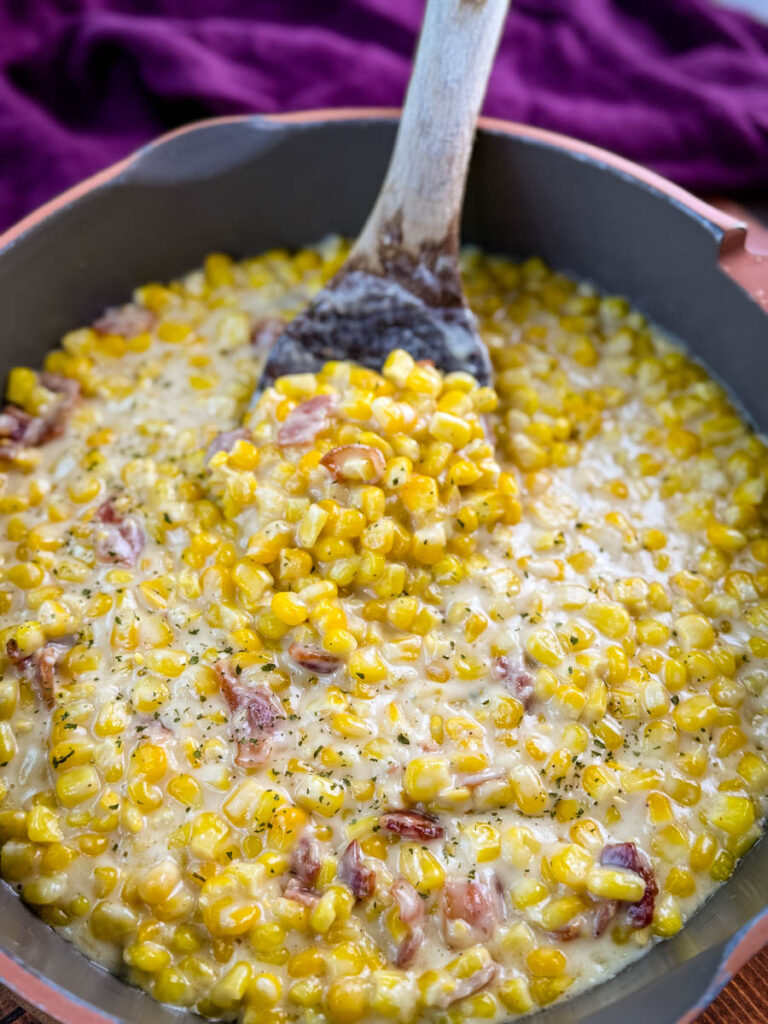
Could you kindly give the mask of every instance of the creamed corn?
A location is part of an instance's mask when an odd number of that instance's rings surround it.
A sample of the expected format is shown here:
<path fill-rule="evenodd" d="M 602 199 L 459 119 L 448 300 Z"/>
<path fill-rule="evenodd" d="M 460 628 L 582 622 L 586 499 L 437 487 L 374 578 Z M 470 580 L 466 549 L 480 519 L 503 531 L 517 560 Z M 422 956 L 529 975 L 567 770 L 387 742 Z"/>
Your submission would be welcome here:
<path fill-rule="evenodd" d="M 138 288 L 131 303 L 66 336 L 41 370 L 12 369 L 0 423 L 0 871 L 26 902 L 79 948 L 168 1003 L 246 1024 L 491 1020 L 534 1010 L 607 977 L 655 941 L 673 935 L 760 835 L 768 783 L 768 462 L 764 443 L 745 426 L 718 384 L 627 306 L 529 260 L 521 265 L 469 251 L 463 256 L 465 288 L 496 368 L 493 389 L 393 351 L 380 372 L 332 361 L 320 373 L 285 376 L 248 406 L 269 341 L 341 265 L 347 244 L 334 240 L 292 255 L 280 250 L 237 263 L 218 253 L 182 280 Z"/>

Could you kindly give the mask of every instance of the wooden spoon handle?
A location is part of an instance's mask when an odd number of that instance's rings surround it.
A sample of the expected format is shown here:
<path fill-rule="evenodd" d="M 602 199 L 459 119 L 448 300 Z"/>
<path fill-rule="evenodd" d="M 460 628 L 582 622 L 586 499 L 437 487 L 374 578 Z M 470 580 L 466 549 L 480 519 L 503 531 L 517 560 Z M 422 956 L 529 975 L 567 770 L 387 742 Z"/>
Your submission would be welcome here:
<path fill-rule="evenodd" d="M 477 120 L 507 10 L 510 0 L 428 0 L 422 31 L 393 154 L 382 189 L 350 256 L 350 264 L 392 276 L 383 251 L 404 253 L 418 263 L 433 263 L 428 254 L 438 251 L 455 259 L 458 248 L 458 229 L 466 176 Z"/>

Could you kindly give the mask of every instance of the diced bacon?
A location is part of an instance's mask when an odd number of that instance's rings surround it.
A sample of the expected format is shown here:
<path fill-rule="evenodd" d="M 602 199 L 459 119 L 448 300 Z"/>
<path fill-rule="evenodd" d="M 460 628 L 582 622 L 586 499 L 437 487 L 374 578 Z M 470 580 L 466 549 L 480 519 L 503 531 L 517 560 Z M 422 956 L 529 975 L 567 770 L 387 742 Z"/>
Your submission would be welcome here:
<path fill-rule="evenodd" d="M 257 738 L 251 738 L 238 741 L 235 763 L 239 766 L 247 770 L 255 769 L 265 764 L 269 759 L 272 749 L 272 738 L 268 734 Z"/>
<path fill-rule="evenodd" d="M 108 308 L 103 315 L 91 324 L 93 329 L 101 334 L 114 334 L 130 339 L 142 333 L 151 331 L 157 321 L 156 315 L 150 310 L 132 303 L 117 307 Z"/>
<path fill-rule="evenodd" d="M 0 413 L 0 458 L 11 459 L 16 457 L 24 447 L 38 446 L 55 437 L 60 436 L 64 429 L 69 412 L 79 397 L 80 389 L 78 382 L 58 374 L 44 372 L 39 375 L 39 383 L 60 397 L 44 415 L 34 416 L 13 405 L 7 405 Z"/>
<path fill-rule="evenodd" d="M 395 960 L 396 966 L 403 968 L 411 965 L 425 940 L 425 919 L 426 915 L 424 902 L 415 888 L 403 878 L 397 878 L 390 888 L 390 892 L 396 904 L 400 918 L 409 930 L 399 949 Z"/>
<path fill-rule="evenodd" d="M 94 550 L 98 561 L 104 563 L 117 563 L 130 566 L 134 565 L 146 542 L 146 536 L 140 521 L 134 516 L 121 514 L 116 511 L 114 498 L 110 498 L 99 507 L 95 516 L 97 527 L 94 545 Z"/>
<path fill-rule="evenodd" d="M 47 438 L 47 428 L 45 418 L 38 416 L 33 416 L 14 406 L 8 405 L 0 413 L 0 458 L 9 459 L 15 458 L 24 447 L 37 446 L 43 443 Z"/>
<path fill-rule="evenodd" d="M 652 921 L 658 887 L 652 867 L 646 855 L 639 850 L 634 842 L 623 842 L 604 846 L 601 856 L 601 864 L 605 866 L 621 867 L 633 871 L 644 880 L 646 886 L 643 898 L 633 903 L 625 904 L 627 921 L 633 929 L 641 929 L 647 927 Z"/>
<path fill-rule="evenodd" d="M 338 401 L 335 395 L 324 394 L 315 396 L 297 405 L 289 414 L 277 433 L 277 444 L 285 447 L 310 445 L 315 441 L 316 437 L 328 428 L 338 412 Z"/>
<path fill-rule="evenodd" d="M 309 908 L 314 908 L 319 900 L 320 896 L 318 892 L 303 887 L 297 878 L 293 877 L 288 880 L 283 892 L 283 896 L 301 904 Z"/>
<path fill-rule="evenodd" d="M 353 840 L 347 847 L 340 859 L 338 874 L 340 881 L 347 885 L 357 899 L 365 899 L 373 895 L 376 881 L 376 874 L 374 870 L 366 865 L 363 858 L 361 846 L 357 840 Z"/>
<path fill-rule="evenodd" d="M 321 458 L 320 463 L 327 468 L 337 482 L 353 481 L 358 482 L 372 483 L 380 479 L 386 468 L 386 463 L 382 452 L 378 449 L 369 445 L 355 444 L 349 444 L 333 448 Z"/>
<path fill-rule="evenodd" d="M 499 966 L 494 961 L 486 964 L 470 976 L 459 979 L 455 987 L 450 991 L 440 995 L 433 1005 L 440 1009 L 445 1009 L 457 1002 L 470 996 L 488 986 L 498 976 Z"/>
<path fill-rule="evenodd" d="M 31 681 L 40 698 L 49 709 L 55 705 L 56 693 L 55 669 L 59 659 L 68 650 L 70 645 L 63 643 L 51 643 L 46 645 L 29 655 L 24 655 L 20 652 L 15 640 L 9 640 L 6 645 L 7 654 L 20 673 Z"/>
<path fill-rule="evenodd" d="M 492 664 L 491 671 L 492 678 L 503 683 L 513 696 L 520 701 L 525 709 L 529 708 L 534 696 L 533 681 L 531 673 L 526 670 L 522 663 L 512 663 L 508 657 L 503 655 L 495 658 Z"/>
<path fill-rule="evenodd" d="M 593 920 L 593 934 L 595 938 L 599 938 L 606 930 L 611 922 L 615 917 L 619 908 L 619 901 L 610 899 L 602 899 L 596 904 Z"/>
<path fill-rule="evenodd" d="M 319 843 L 312 833 L 308 829 L 300 838 L 293 851 L 290 862 L 290 870 L 306 888 L 310 888 L 314 885 L 320 870 L 321 864 Z"/>
<path fill-rule="evenodd" d="M 330 675 L 340 667 L 341 663 L 337 657 L 318 648 L 297 643 L 293 643 L 288 650 L 289 655 L 295 663 L 308 672 L 318 675 Z"/>
<path fill-rule="evenodd" d="M 380 820 L 381 826 L 406 838 L 418 841 L 430 840 L 443 838 L 446 830 L 437 817 L 413 810 L 396 810 L 383 814 Z"/>
<path fill-rule="evenodd" d="M 49 391 L 63 395 L 72 404 L 80 397 L 80 385 L 78 381 L 72 378 L 67 377 L 61 374 L 46 371 L 39 374 L 39 382 Z"/>
<path fill-rule="evenodd" d="M 232 714 L 233 736 L 239 748 L 235 760 L 238 765 L 247 769 L 257 767 L 264 764 L 272 750 L 272 733 L 278 721 L 286 716 L 281 702 L 269 688 L 261 684 L 251 686 L 241 681 L 228 663 L 219 660 L 214 665 L 221 691 Z"/>
<path fill-rule="evenodd" d="M 276 317 L 268 317 L 256 320 L 252 325 L 250 338 L 251 344 L 254 348 L 257 355 L 266 357 L 271 349 L 286 327 L 286 321 Z"/>
<path fill-rule="evenodd" d="M 220 434 L 211 441 L 206 451 L 206 463 L 216 454 L 221 451 L 230 452 L 238 440 L 247 440 L 249 436 L 248 432 L 243 428 L 236 428 Z"/>
<path fill-rule="evenodd" d="M 477 937 L 472 938 L 473 942 L 487 940 L 505 916 L 505 909 L 501 885 L 496 875 L 486 879 L 464 879 L 448 880 L 443 891 L 443 914 L 447 922 L 462 920 L 473 929 Z"/>

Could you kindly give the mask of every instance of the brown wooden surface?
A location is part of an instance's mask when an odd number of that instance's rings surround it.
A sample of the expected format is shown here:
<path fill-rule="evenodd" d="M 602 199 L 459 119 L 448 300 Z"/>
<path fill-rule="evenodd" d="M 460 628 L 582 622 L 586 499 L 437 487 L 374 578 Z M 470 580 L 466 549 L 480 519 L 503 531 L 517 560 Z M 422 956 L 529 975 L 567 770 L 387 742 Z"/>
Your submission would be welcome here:
<path fill-rule="evenodd" d="M 766 947 L 729 983 L 715 1002 L 699 1019 L 697 1024 L 768 1024 L 768 947 Z M 43 1018 L 26 1011 L 8 990 L 0 986 L 0 1024 L 40 1024 Z"/>

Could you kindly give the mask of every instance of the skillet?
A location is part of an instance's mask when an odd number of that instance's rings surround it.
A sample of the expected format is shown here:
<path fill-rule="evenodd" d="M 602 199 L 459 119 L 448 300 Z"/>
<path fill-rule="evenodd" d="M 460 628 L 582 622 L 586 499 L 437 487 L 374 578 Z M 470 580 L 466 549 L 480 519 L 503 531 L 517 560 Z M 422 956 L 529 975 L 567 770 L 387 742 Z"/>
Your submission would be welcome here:
<path fill-rule="evenodd" d="M 200 264 L 206 253 L 221 249 L 239 257 L 277 246 L 299 247 L 333 233 L 356 236 L 380 184 L 394 140 L 396 111 L 347 110 L 278 116 L 225 118 L 193 125 L 166 136 L 52 201 L 0 237 L 0 366 L 4 372 L 19 361 L 36 366 L 67 329 L 92 320 L 104 307 L 122 302 L 140 282 L 174 277 Z M 656 175 L 611 154 L 566 137 L 498 120 L 481 119 L 464 206 L 462 241 L 514 257 L 539 255 L 554 268 L 593 282 L 605 292 L 621 294 L 678 341 L 725 383 L 754 427 L 768 432 L 768 257 L 751 253 L 744 225 Z M 659 945 L 610 981 L 535 1016 L 540 1024 L 691 1024 L 740 966 L 768 940 L 768 843 L 762 839 L 735 872 L 674 939 Z M 66 1024 L 191 1024 L 198 1016 L 162 1006 L 89 962 L 31 913 L 5 884 L 0 884 L 0 980 L 36 1007 Z"/>

